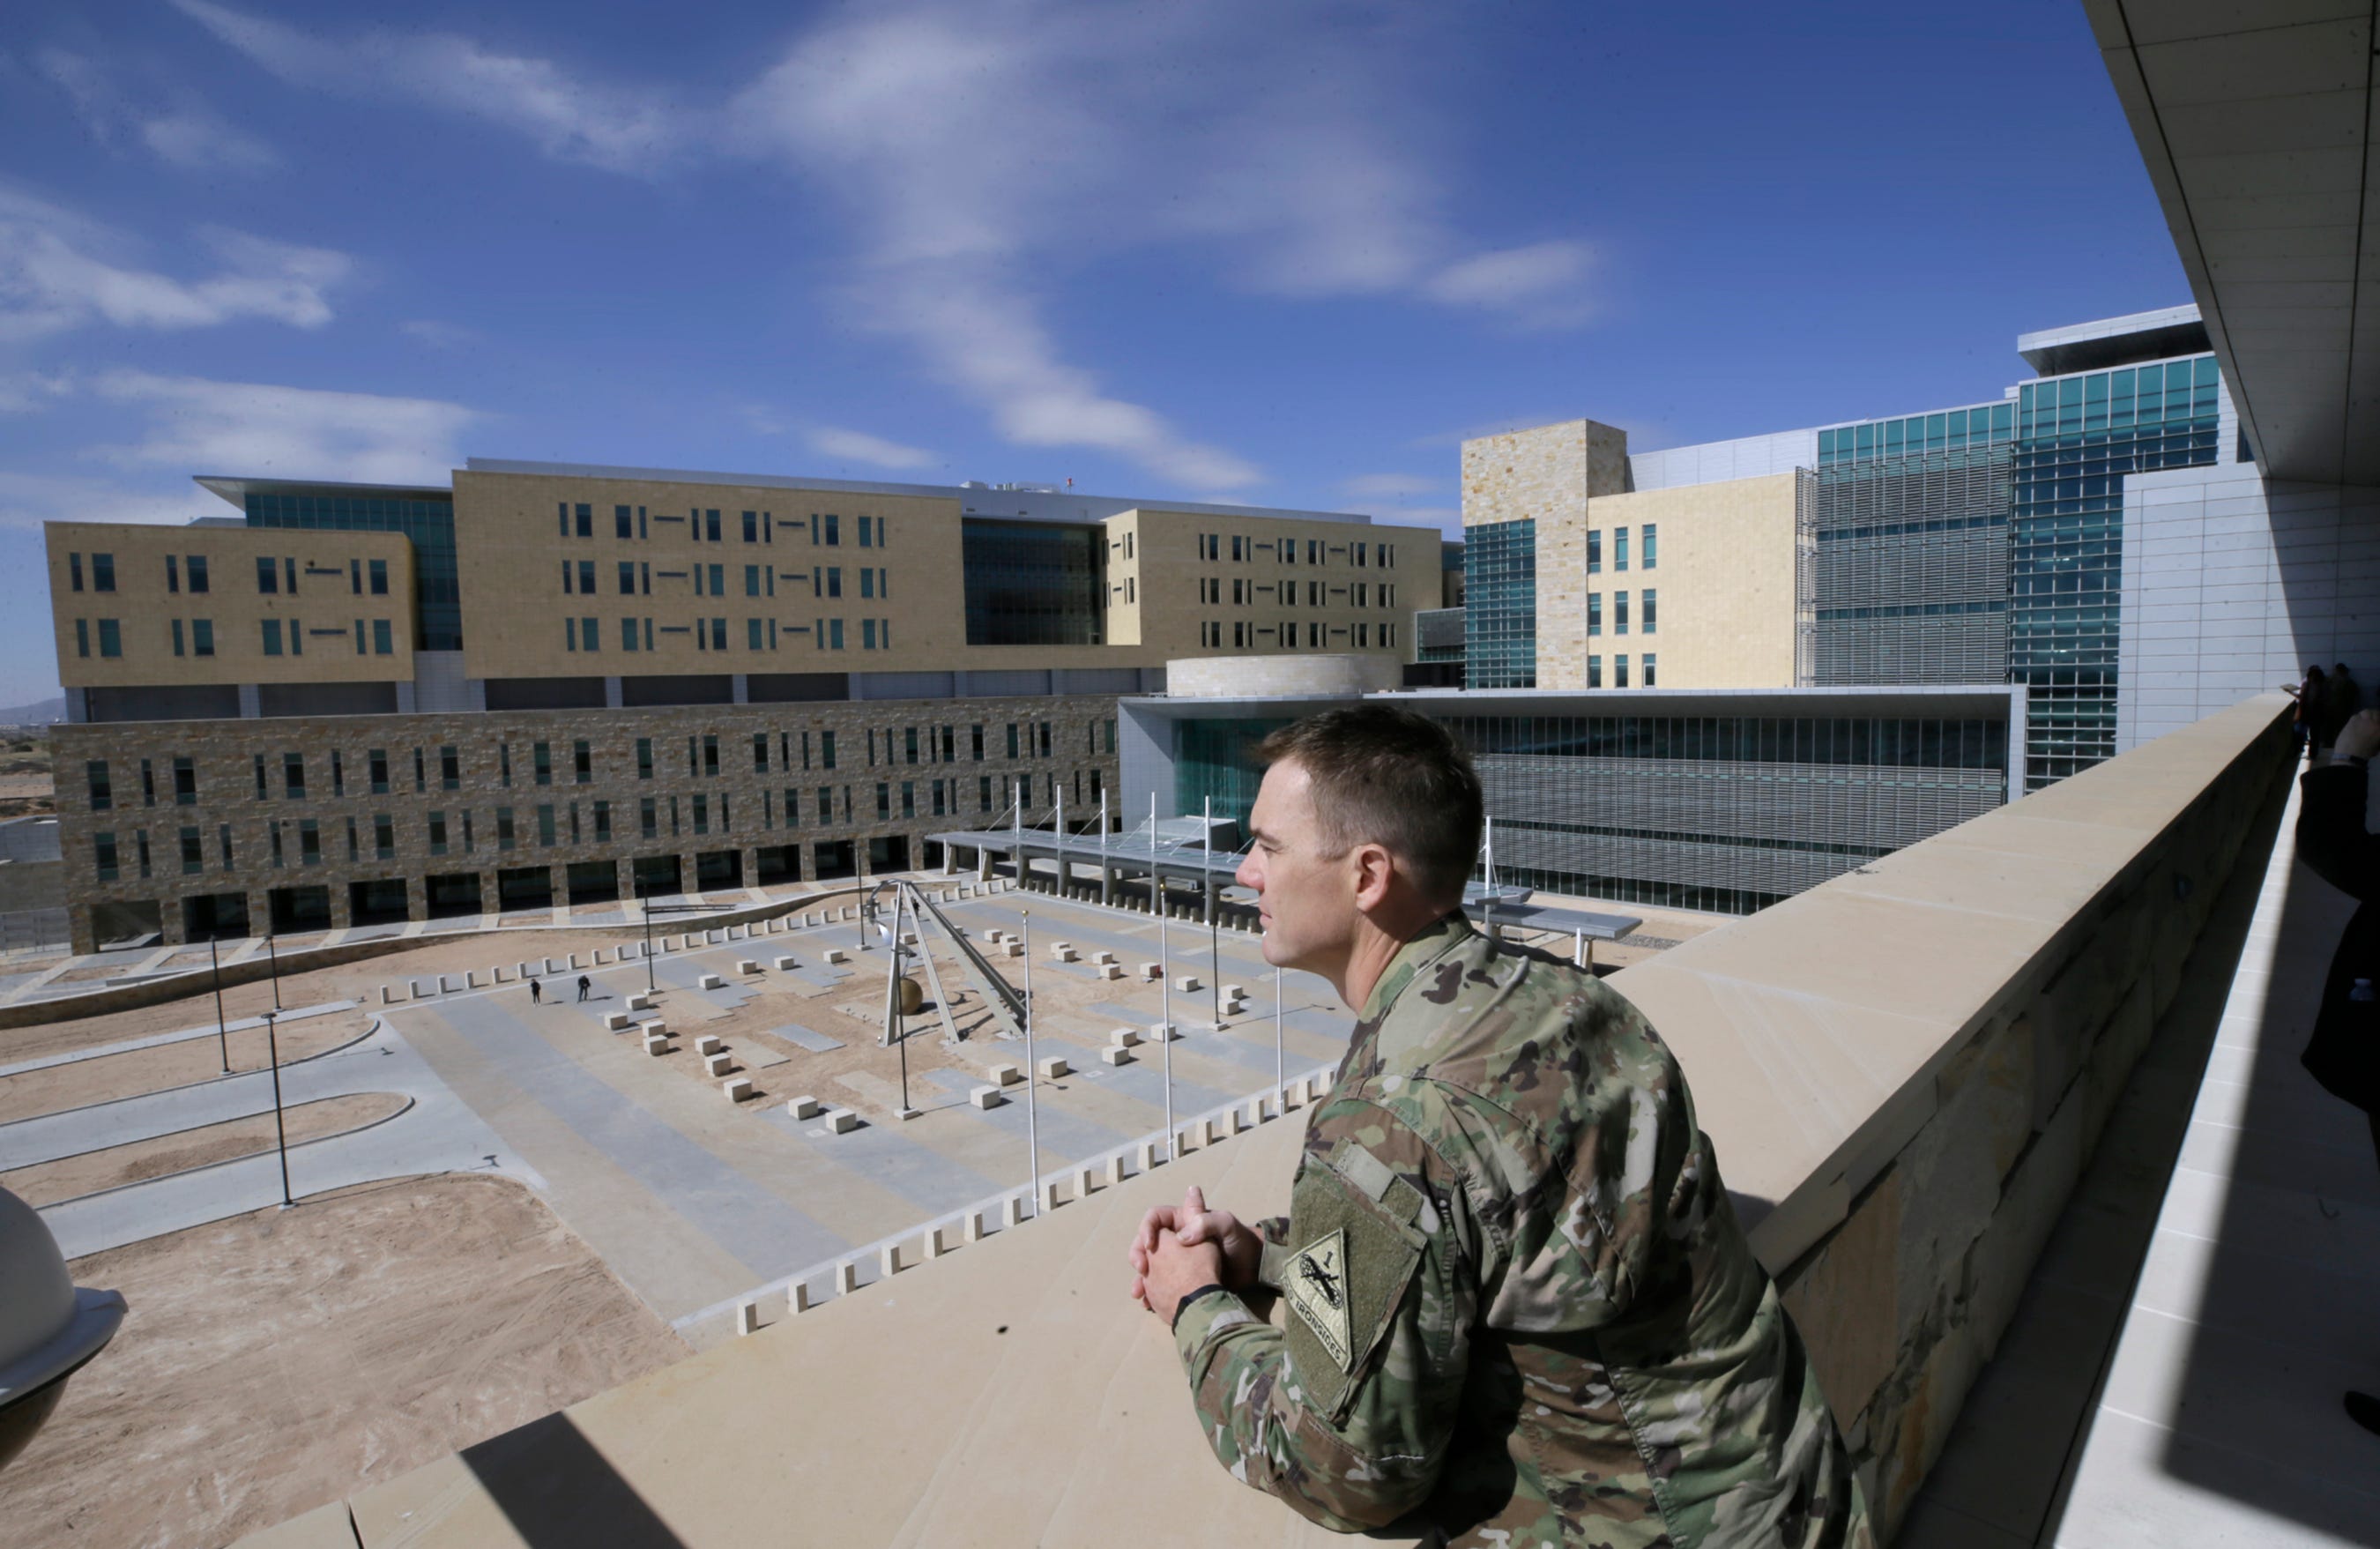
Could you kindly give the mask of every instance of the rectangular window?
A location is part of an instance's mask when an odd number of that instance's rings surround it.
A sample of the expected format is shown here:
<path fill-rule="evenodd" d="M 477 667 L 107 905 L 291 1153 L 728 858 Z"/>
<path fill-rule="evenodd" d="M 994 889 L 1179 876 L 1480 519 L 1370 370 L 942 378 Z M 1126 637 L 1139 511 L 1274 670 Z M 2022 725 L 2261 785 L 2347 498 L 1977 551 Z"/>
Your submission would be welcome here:
<path fill-rule="evenodd" d="M 393 655 L 393 638 L 392 624 L 389 619 L 373 620 L 372 628 L 374 655 Z"/>
<path fill-rule="evenodd" d="M 862 619 L 862 649 L 871 651 L 877 649 L 877 638 L 876 620 L 872 618 Z"/>
<path fill-rule="evenodd" d="M 108 763 L 104 761 L 87 761 L 86 767 L 90 809 L 95 811 L 111 810 L 112 805 L 112 789 Z"/>
<path fill-rule="evenodd" d="M 313 819 L 299 820 L 299 857 L 301 865 L 318 865 L 322 860 L 318 822 Z"/>
<path fill-rule="evenodd" d="M 110 592 L 115 591 L 115 567 L 112 555 L 96 553 L 91 555 L 92 591 Z"/>
<path fill-rule="evenodd" d="M 512 850 L 516 846 L 516 836 L 514 820 L 514 810 L 510 807 L 497 807 L 496 811 L 498 848 L 503 851 Z"/>
<path fill-rule="evenodd" d="M 1629 595 L 1626 591 L 1614 592 L 1613 604 L 1614 633 L 1618 635 L 1629 634 Z"/>
<path fill-rule="evenodd" d="M 717 543 L 721 541 L 721 512 L 717 509 L 705 509 L 707 541 Z"/>
<path fill-rule="evenodd" d="M 1599 636 L 1603 630 L 1603 599 L 1601 593 L 1590 593 L 1587 600 L 1586 625 L 1586 634 L 1591 637 Z"/>
<path fill-rule="evenodd" d="M 890 786 L 888 782 L 878 782 L 875 787 L 876 796 L 876 813 L 879 820 L 889 820 L 891 816 L 891 805 Z"/>
<path fill-rule="evenodd" d="M 591 505 L 582 503 L 577 505 L 575 509 L 577 534 L 581 539 L 592 538 L 592 522 Z"/>
<path fill-rule="evenodd" d="M 177 805 L 196 804 L 197 799 L 197 787 L 194 760 L 188 756 L 176 756 L 174 761 L 175 800 Z"/>
<path fill-rule="evenodd" d="M 593 816 L 596 843 L 609 843 L 612 838 L 610 803 L 605 800 L 598 800 L 593 803 Z"/>
<path fill-rule="evenodd" d="M 697 794 L 691 797 L 691 815 L 694 833 L 698 835 L 709 834 L 709 798 L 703 794 Z"/>
<path fill-rule="evenodd" d="M 279 590 L 279 568 L 273 557 L 260 556 L 255 560 L 258 588 L 260 594 L 276 594 Z"/>
<path fill-rule="evenodd" d="M 1656 676 L 1657 672 L 1657 659 L 1655 653 L 1647 653 L 1641 657 L 1642 686 L 1648 689 L 1657 687 Z"/>
<path fill-rule="evenodd" d="M 556 842 L 555 810 L 552 804 L 539 804 L 537 811 L 539 839 L 540 848 L 552 848 Z"/>
<path fill-rule="evenodd" d="M 499 743 L 500 787 L 510 788 L 512 783 L 512 769 L 510 762 L 508 743 Z"/>
<path fill-rule="evenodd" d="M 978 776 L 978 795 L 979 811 L 987 813 L 992 810 L 992 800 L 991 779 L 990 775 Z"/>
<path fill-rule="evenodd" d="M 1599 573 L 1602 568 L 1602 533 L 1598 531 L 1590 531 L 1586 536 L 1586 569 L 1589 574 Z"/>
<path fill-rule="evenodd" d="M 373 558 L 367 566 L 370 595 L 387 595 L 389 589 L 388 561 Z"/>
<path fill-rule="evenodd" d="M 1648 587 L 1641 592 L 1641 633 L 1648 635 L 1657 631 L 1657 591 Z M 1651 662 L 1648 656 L 1645 662 Z"/>
<path fill-rule="evenodd" d="M 1599 655 L 1588 655 L 1587 660 L 1587 680 L 1586 687 L 1591 689 L 1600 689 L 1603 686 L 1603 658 Z"/>
<path fill-rule="evenodd" d="M 550 786 L 552 782 L 551 745 L 543 740 L 533 744 L 533 783 L 539 787 Z"/>
<path fill-rule="evenodd" d="M 1613 563 L 1615 571 L 1623 572 L 1629 570 L 1629 530 L 1623 527 L 1613 530 Z"/>
<path fill-rule="evenodd" d="M 916 787 L 914 781 L 904 781 L 901 786 L 902 795 L 902 816 L 906 819 L 916 816 Z"/>
<path fill-rule="evenodd" d="M 197 594 L 207 593 L 210 590 L 208 565 L 207 557 L 203 555 L 188 555 L 186 569 L 189 593 Z"/>
<path fill-rule="evenodd" d="M 253 766 L 255 799 L 261 800 L 268 799 L 268 787 L 265 757 L 260 753 L 253 756 Z"/>
<path fill-rule="evenodd" d="M 763 649 L 764 625 L 762 620 L 756 618 L 747 618 L 747 649 L 756 652 Z"/>
<path fill-rule="evenodd" d="M 428 841 L 430 852 L 433 855 L 443 855 L 447 853 L 448 836 L 446 815 L 443 811 L 432 811 L 427 814 Z"/>
<path fill-rule="evenodd" d="M 702 740 L 702 773 L 705 777 L 717 778 L 720 774 L 719 742 L 717 735 L 706 734 Z"/>
<path fill-rule="evenodd" d="M 620 621 L 622 626 L 621 636 L 623 651 L 633 653 L 638 649 L 638 620 L 633 617 L 623 617 Z"/>
<path fill-rule="evenodd" d="M 382 860 L 393 859 L 395 854 L 395 845 L 393 817 L 388 814 L 376 814 L 373 818 L 374 843 L 376 858 Z"/>
<path fill-rule="evenodd" d="M 747 510 L 741 513 L 742 524 L 743 541 L 747 543 L 759 542 L 758 512 Z"/>
<path fill-rule="evenodd" d="M 1613 685 L 1615 689 L 1625 689 L 1629 687 L 1629 656 L 1623 653 L 1614 656 L 1614 673 Z"/>
<path fill-rule="evenodd" d="M 88 620 L 79 618 L 75 622 L 78 655 L 87 659 L 91 655 L 89 624 Z"/>
<path fill-rule="evenodd" d="M 103 883 L 117 880 L 119 870 L 117 845 L 115 833 L 95 833 L 93 836 L 96 880 Z"/>
<path fill-rule="evenodd" d="M 828 514 L 823 517 L 823 541 L 826 546 L 839 546 L 839 516 L 835 514 Z"/>
<path fill-rule="evenodd" d="M 169 593 L 178 593 L 180 590 L 179 578 L 179 566 L 177 556 L 169 555 L 165 558 L 165 567 Z"/>
<path fill-rule="evenodd" d="M 629 540 L 635 535 L 631 507 L 626 505 L 614 505 L 615 539 Z"/>
<path fill-rule="evenodd" d="M 656 837 L 658 831 L 657 801 L 655 798 L 648 797 L 639 799 L 639 813 L 640 832 L 642 838 L 650 839 Z"/>
<path fill-rule="evenodd" d="M 97 621 L 101 658 L 118 658 L 122 654 L 119 621 L 113 619 L 101 619 Z"/>
<path fill-rule="evenodd" d="M 201 657 L 211 657 L 215 653 L 214 641 L 212 621 L 207 619 L 196 619 L 191 621 L 191 633 L 193 654 Z"/>
<path fill-rule="evenodd" d="M 1009 723 L 1006 726 L 1007 757 L 1011 760 L 1019 758 L 1019 727 L 1017 723 Z"/>
<path fill-rule="evenodd" d="M 170 621 L 170 626 L 173 654 L 177 657 L 185 656 L 185 640 L 183 621 L 177 618 Z"/>
<path fill-rule="evenodd" d="M 575 740 L 573 755 L 574 784 L 584 785 L 591 783 L 591 745 L 587 739 Z"/>
<path fill-rule="evenodd" d="M 836 735 L 832 729 L 820 733 L 820 768 L 833 771 L 837 766 Z"/>
<path fill-rule="evenodd" d="M 366 621 L 359 618 L 353 621 L 356 653 L 360 656 L 368 653 L 368 646 L 366 629 Z"/>
<path fill-rule="evenodd" d="M 1657 567 L 1657 524 L 1645 523 L 1640 530 L 1641 548 L 1641 568 L 1649 571 Z"/>
<path fill-rule="evenodd" d="M 284 754 L 285 798 L 288 799 L 303 799 L 306 795 L 306 779 L 304 759 L 302 753 L 291 751 Z"/>
<path fill-rule="evenodd" d="M 69 553 L 69 568 L 71 590 L 77 592 L 84 591 L 84 578 L 81 555 L 78 553 Z"/>
<path fill-rule="evenodd" d="M 654 776 L 652 740 L 649 738 L 638 738 L 637 749 L 638 779 L 650 781 Z"/>
<path fill-rule="evenodd" d="M 753 764 L 755 773 L 765 774 L 769 768 L 769 753 L 767 733 L 757 733 L 752 736 Z"/>
<path fill-rule="evenodd" d="M 369 774 L 371 792 L 375 794 L 386 794 L 389 789 L 389 765 L 385 750 L 374 749 L 368 752 Z"/>
<path fill-rule="evenodd" d="M 459 788 L 459 758 L 457 747 L 452 745 L 443 745 L 440 750 L 441 781 L 443 789 L 455 790 Z"/>

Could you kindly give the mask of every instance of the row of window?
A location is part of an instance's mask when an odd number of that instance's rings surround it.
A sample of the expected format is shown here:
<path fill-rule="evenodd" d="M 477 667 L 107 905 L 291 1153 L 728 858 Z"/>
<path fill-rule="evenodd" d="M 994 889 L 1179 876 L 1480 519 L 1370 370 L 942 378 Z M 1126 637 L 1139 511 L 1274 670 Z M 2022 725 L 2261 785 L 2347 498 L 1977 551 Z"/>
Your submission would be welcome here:
<path fill-rule="evenodd" d="M 1612 677 L 1610 686 L 1616 689 L 1631 688 L 1630 654 L 1621 653 L 1612 657 Z M 1597 653 L 1587 656 L 1587 689 L 1594 689 L 1604 688 L 1604 658 Z M 1648 689 L 1657 687 L 1657 655 L 1646 652 L 1640 656 L 1641 672 L 1640 686 Z"/>
<path fill-rule="evenodd" d="M 1355 582 L 1333 588 L 1319 580 L 1305 582 L 1304 601 L 1306 606 L 1326 606 L 1332 592 L 1345 596 L 1350 607 L 1395 607 L 1395 583 Z M 1243 577 L 1229 579 L 1229 602 L 1234 605 L 1255 605 L 1261 592 L 1267 603 L 1294 605 L 1299 600 L 1296 581 L 1284 581 L 1275 584 L 1261 584 Z M 1198 582 L 1200 603 L 1219 606 L 1225 602 L 1225 582 L 1223 578 L 1201 578 Z"/>
<path fill-rule="evenodd" d="M 1612 529 L 1610 551 L 1613 569 L 1619 573 L 1630 570 L 1630 529 L 1624 526 Z M 1649 570 L 1658 566 L 1658 524 L 1645 522 L 1639 531 L 1641 539 L 1641 569 Z M 1604 558 L 1604 531 L 1591 529 L 1587 534 L 1586 569 L 1590 574 L 1602 572 Z"/>
<path fill-rule="evenodd" d="M 303 655 L 307 635 L 347 639 L 350 630 L 344 627 L 317 628 L 307 631 L 298 620 L 265 619 L 261 621 L 261 650 L 265 656 Z M 123 656 L 122 624 L 116 619 L 79 620 L 75 621 L 78 657 L 92 657 L 95 642 L 97 655 L 105 660 Z M 172 655 L 211 657 L 216 654 L 213 621 L 206 619 L 175 620 L 167 620 Z M 356 655 L 394 655 L 393 621 L 354 619 L 352 633 Z"/>
<path fill-rule="evenodd" d="M 983 761 L 997 740 L 987 740 L 987 723 L 962 727 L 954 724 L 867 730 L 867 764 L 918 763 L 940 763 Z M 812 770 L 837 768 L 836 732 L 775 732 L 774 771 Z M 1053 757 L 1053 723 L 1044 720 L 1005 723 L 1005 758 L 1013 760 Z M 720 735 L 689 733 L 686 742 L 688 777 L 718 777 L 722 773 Z M 111 762 L 101 759 L 85 763 L 90 810 L 102 812 L 115 807 Z M 195 805 L 200 795 L 194 757 L 176 755 L 170 762 L 171 796 L 176 804 Z M 290 800 L 308 796 L 307 755 L 286 750 L 280 758 L 280 794 Z M 393 790 L 389 750 L 367 750 L 361 784 L 373 795 Z M 581 738 L 569 744 L 566 768 L 572 784 L 592 784 L 596 762 L 592 741 Z M 556 784 L 555 743 L 538 741 L 529 746 L 528 777 L 536 787 Z M 435 753 L 439 787 L 457 791 L 463 783 L 463 759 L 457 745 L 441 745 Z M 1087 725 L 1086 756 L 1115 753 L 1116 720 L 1106 718 Z M 326 756 L 333 797 L 347 796 L 347 765 L 345 751 L 333 749 Z M 771 773 L 771 734 L 760 731 L 748 739 L 754 774 Z M 411 749 L 411 787 L 418 794 L 430 789 L 431 755 L 425 747 Z M 655 738 L 640 738 L 634 746 L 638 779 L 656 778 Z M 154 761 L 144 758 L 139 763 L 142 806 L 155 806 L 159 791 Z M 266 754 L 252 755 L 255 799 L 267 799 L 273 794 Z M 497 743 L 498 785 L 508 789 L 514 785 L 513 744 Z"/>
<path fill-rule="evenodd" d="M 1363 540 L 1337 545 L 1321 539 L 1303 540 L 1305 566 L 1325 566 L 1332 554 L 1344 554 L 1352 567 L 1392 568 L 1394 565 L 1394 544 Z M 1281 567 L 1297 566 L 1300 539 L 1259 540 L 1250 535 L 1228 534 L 1229 561 L 1240 563 L 1253 562 L 1258 549 L 1274 551 Z M 1212 533 L 1197 534 L 1198 558 L 1210 563 L 1223 563 L 1227 535 Z M 1131 533 L 1124 535 L 1124 557 L 1133 557 Z"/>
<path fill-rule="evenodd" d="M 875 821 L 960 815 L 972 806 L 974 815 L 992 814 L 1031 799 L 1030 777 L 983 775 L 969 783 L 957 777 L 874 783 Z M 363 818 L 270 820 L 264 827 L 272 867 L 317 865 L 324 862 L 323 824 L 343 824 L 346 861 L 400 859 L 397 818 L 379 812 Z M 486 841 L 499 853 L 524 848 L 532 837 L 536 848 L 614 842 L 613 802 L 540 803 L 528 811 L 525 830 L 518 809 L 495 806 Z M 642 839 L 733 834 L 734 809 L 729 792 L 637 798 L 637 834 Z M 819 826 L 837 823 L 855 821 L 850 785 L 763 790 L 760 832 L 799 829 L 807 808 Z M 431 810 L 424 815 L 421 842 L 430 856 L 476 853 L 482 842 L 473 810 Z M 122 880 L 125 843 L 113 829 L 92 835 L 95 878 L 101 884 Z M 178 829 L 178 865 L 182 874 L 200 874 L 205 869 L 204 830 L 187 823 Z M 1071 781 L 1075 800 L 1097 804 L 1106 790 L 1101 769 L 1075 770 Z M 155 871 L 149 834 L 144 828 L 128 835 L 138 877 L 148 879 Z M 231 823 L 217 823 L 217 860 L 221 871 L 234 870 L 236 855 Z M 1049 802 L 1058 800 L 1058 776 L 1046 775 Z"/>
<path fill-rule="evenodd" d="M 844 594 L 844 568 L 838 566 L 814 567 L 808 576 L 777 570 L 771 566 L 747 565 L 743 567 L 743 594 L 749 597 L 774 596 L 776 579 L 810 584 L 814 598 L 841 598 Z M 726 566 L 696 564 L 684 570 L 660 572 L 664 579 L 691 579 L 696 596 L 729 596 Z M 597 561 L 561 560 L 562 590 L 565 595 L 595 595 L 599 592 Z M 616 561 L 616 589 L 619 595 L 651 595 L 653 573 L 650 562 Z M 859 596 L 864 599 L 889 598 L 889 570 L 880 567 L 861 567 L 856 571 Z"/>
<path fill-rule="evenodd" d="M 756 652 L 779 650 L 782 636 L 808 636 L 816 651 L 841 651 L 846 648 L 845 619 L 834 618 L 802 624 L 783 623 L 772 619 L 747 618 L 745 649 Z M 692 635 L 698 650 L 726 652 L 729 648 L 728 620 L 724 617 L 698 618 L 690 625 L 659 626 L 659 635 Z M 604 631 L 599 617 L 565 617 L 565 652 L 592 653 L 602 651 Z M 619 650 L 627 653 L 654 651 L 657 630 L 651 617 L 623 617 L 619 619 Z M 858 621 L 858 648 L 867 651 L 891 650 L 890 618 L 864 618 Z"/>
<path fill-rule="evenodd" d="M 613 537 L 622 540 L 649 540 L 652 524 L 686 523 L 692 542 L 723 542 L 722 512 L 717 508 L 691 508 L 686 516 L 665 513 L 649 515 L 646 506 L 614 505 Z M 781 529 L 798 536 L 806 526 L 799 518 L 778 523 L 770 511 L 741 511 L 741 538 L 745 543 L 773 543 L 774 532 Z M 596 534 L 592 504 L 557 502 L 559 535 L 590 540 Z M 836 513 L 812 513 L 806 522 L 810 543 L 820 546 L 841 546 L 842 518 Z M 855 518 L 857 547 L 880 549 L 890 547 L 885 518 L 863 515 Z"/>
<path fill-rule="evenodd" d="M 1619 635 L 1630 633 L 1630 592 L 1623 590 L 1611 593 L 1613 633 Z M 1646 635 L 1656 633 L 1658 625 L 1658 594 L 1656 589 L 1647 588 L 1641 591 L 1641 633 Z M 1604 630 L 1604 593 L 1590 593 L 1587 599 L 1586 633 L 1590 636 L 1600 636 Z"/>
<path fill-rule="evenodd" d="M 1349 626 L 1331 626 L 1317 621 L 1303 621 L 1304 649 L 1322 650 L 1335 642 L 1359 650 L 1397 648 L 1401 634 L 1400 624 L 1359 622 Z M 1283 650 L 1300 649 L 1301 622 L 1284 620 L 1277 628 L 1237 619 L 1229 623 L 1228 639 L 1232 649 L 1257 649 L 1261 642 Z M 1203 647 L 1220 648 L 1226 643 L 1226 624 L 1221 621 L 1202 621 L 1200 642 Z"/>

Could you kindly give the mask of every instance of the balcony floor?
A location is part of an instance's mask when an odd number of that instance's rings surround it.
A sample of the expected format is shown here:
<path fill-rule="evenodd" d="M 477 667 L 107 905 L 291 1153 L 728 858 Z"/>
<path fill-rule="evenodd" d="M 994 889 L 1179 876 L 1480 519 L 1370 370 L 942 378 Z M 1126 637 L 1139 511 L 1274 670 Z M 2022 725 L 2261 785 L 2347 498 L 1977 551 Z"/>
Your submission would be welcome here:
<path fill-rule="evenodd" d="M 2299 802 L 2292 787 L 2265 866 L 2236 879 L 2208 931 L 2241 942 L 2236 965 L 2204 950 L 2130 1084 L 2044 1254 L 1996 1357 L 1979 1378 L 1898 1540 L 1919 1549 L 2117 1549 L 2128 1545 L 2380 1545 L 2380 1440 L 2352 1424 L 2340 1407 L 2345 1387 L 2380 1388 L 2380 1169 L 2363 1115 L 2323 1092 L 2297 1063 L 2330 957 L 2354 905 L 2296 861 L 2291 836 Z"/>

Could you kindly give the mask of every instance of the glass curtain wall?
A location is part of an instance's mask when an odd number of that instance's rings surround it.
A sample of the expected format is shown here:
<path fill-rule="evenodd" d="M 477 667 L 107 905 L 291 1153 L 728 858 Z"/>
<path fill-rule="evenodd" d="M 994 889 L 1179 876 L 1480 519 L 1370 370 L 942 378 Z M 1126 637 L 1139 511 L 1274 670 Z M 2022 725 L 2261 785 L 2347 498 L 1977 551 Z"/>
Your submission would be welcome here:
<path fill-rule="evenodd" d="M 1536 688 L 1535 520 L 1525 519 L 1467 528 L 1464 553 L 1465 596 L 1464 625 L 1465 686 L 1474 689 Z"/>
<path fill-rule="evenodd" d="M 250 527 L 402 532 L 412 542 L 417 590 L 413 601 L 416 640 L 419 650 L 458 651 L 462 648 L 458 577 L 452 498 L 395 498 L 250 492 L 244 501 L 246 522 Z"/>
<path fill-rule="evenodd" d="M 1104 643 L 1106 540 L 1100 528 L 965 518 L 962 525 L 966 636 L 969 645 L 1062 645 Z"/>

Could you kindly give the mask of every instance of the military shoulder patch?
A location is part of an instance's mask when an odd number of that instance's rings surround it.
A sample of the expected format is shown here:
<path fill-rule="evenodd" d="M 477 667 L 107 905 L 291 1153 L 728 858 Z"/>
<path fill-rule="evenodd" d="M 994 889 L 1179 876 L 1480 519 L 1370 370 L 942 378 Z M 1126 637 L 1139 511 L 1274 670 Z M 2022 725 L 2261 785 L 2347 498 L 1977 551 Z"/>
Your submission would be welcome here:
<path fill-rule="evenodd" d="M 1354 1362 L 1350 1280 L 1347 1273 L 1345 1232 L 1339 1228 L 1290 1255 L 1283 1290 L 1295 1312 L 1311 1330 L 1319 1345 L 1343 1373 Z"/>

